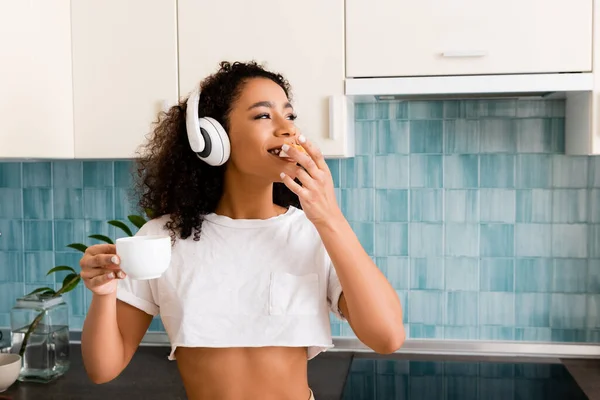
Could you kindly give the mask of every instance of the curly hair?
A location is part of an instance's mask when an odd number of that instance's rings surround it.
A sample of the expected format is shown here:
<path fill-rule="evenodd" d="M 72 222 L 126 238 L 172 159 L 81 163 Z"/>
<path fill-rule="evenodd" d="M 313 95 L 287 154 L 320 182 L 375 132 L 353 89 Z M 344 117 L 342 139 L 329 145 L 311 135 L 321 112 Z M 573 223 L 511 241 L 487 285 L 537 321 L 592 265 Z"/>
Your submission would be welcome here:
<path fill-rule="evenodd" d="M 186 125 L 187 99 L 173 106 L 167 111 L 159 114 L 156 126 L 145 145 L 140 148 L 136 165 L 137 175 L 135 187 L 140 207 L 145 210 L 151 210 L 151 217 L 156 218 L 168 214 L 170 218 L 165 227 L 169 230 L 173 241 L 177 236 L 185 240 L 192 235 L 194 240 L 199 240 L 205 215 L 214 212 L 223 194 L 225 165 L 219 166 L 211 166 L 199 159 L 188 143 Z M 291 101 L 291 87 L 282 75 L 268 71 L 254 61 L 246 63 L 238 62 L 230 63 L 223 60 L 217 72 L 209 76 L 200 83 L 199 116 L 209 116 L 221 123 L 227 132 L 229 128 L 229 117 L 233 104 L 239 97 L 246 82 L 253 78 L 264 78 L 272 80 L 280 86 Z M 273 189 L 273 203 L 286 208 L 290 206 L 301 207 L 298 197 L 282 183 L 276 182 Z"/>

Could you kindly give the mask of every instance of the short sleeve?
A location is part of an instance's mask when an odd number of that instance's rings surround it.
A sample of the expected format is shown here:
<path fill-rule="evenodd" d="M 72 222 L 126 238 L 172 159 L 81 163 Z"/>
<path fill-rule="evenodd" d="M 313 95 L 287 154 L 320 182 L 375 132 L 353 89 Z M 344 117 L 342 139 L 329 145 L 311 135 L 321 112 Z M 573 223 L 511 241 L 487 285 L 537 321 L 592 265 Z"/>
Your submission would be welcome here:
<path fill-rule="evenodd" d="M 328 275 L 328 280 L 327 299 L 331 312 L 335 314 L 338 318 L 342 320 L 346 320 L 339 308 L 339 300 L 343 290 L 336 271 L 333 264 L 328 256 L 326 256 L 327 264 L 329 270 Z"/>
<path fill-rule="evenodd" d="M 118 280 L 117 289 L 117 299 L 118 299 L 143 311 L 150 315 L 155 316 L 159 314 L 159 307 L 156 303 L 151 287 L 150 280 L 135 280 L 128 277 Z M 152 226 L 156 226 L 158 222 L 157 219 L 146 223 L 134 236 L 141 236 L 151 234 Z"/>

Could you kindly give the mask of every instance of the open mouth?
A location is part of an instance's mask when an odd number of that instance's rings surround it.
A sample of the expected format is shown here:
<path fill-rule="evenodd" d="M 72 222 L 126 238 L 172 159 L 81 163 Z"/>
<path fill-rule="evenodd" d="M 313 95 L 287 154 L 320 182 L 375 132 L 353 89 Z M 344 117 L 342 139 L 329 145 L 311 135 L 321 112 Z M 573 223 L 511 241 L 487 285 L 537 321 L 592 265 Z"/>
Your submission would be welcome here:
<path fill-rule="evenodd" d="M 273 155 L 278 156 L 282 155 L 281 154 L 283 152 L 285 157 L 285 151 L 284 153 L 280 147 L 277 148 L 269 149 L 268 152 Z"/>

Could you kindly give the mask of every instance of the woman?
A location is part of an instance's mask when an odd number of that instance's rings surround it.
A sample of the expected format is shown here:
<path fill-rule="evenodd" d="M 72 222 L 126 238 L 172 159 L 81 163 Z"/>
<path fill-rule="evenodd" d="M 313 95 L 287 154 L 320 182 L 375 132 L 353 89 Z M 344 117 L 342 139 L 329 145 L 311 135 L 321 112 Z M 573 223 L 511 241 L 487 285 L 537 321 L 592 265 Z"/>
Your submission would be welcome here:
<path fill-rule="evenodd" d="M 307 361 L 331 346 L 329 311 L 347 320 L 359 339 L 377 353 L 394 353 L 404 342 L 401 305 L 394 290 L 363 249 L 337 205 L 330 171 L 317 147 L 296 131 L 288 84 L 282 76 L 265 70 L 255 63 L 222 63 L 218 72 L 201 82 L 199 97 L 173 106 L 159 123 L 139 162 L 141 207 L 153 209 L 155 216 L 137 234 L 169 234 L 173 240 L 171 267 L 158 279 L 137 281 L 126 278 L 112 244 L 90 246 L 81 261 L 82 277 L 93 298 L 82 331 L 82 352 L 87 373 L 95 383 L 107 382 L 118 376 L 131 359 L 154 316 L 160 314 L 172 346 L 171 359 L 176 359 L 189 399 L 277 399 L 304 400 L 314 398 L 307 381 Z M 230 147 L 221 146 L 220 157 L 206 158 L 195 134 L 205 133 L 193 127 L 196 116 L 214 118 L 223 128 Z M 205 142 L 216 138 L 203 135 Z"/>

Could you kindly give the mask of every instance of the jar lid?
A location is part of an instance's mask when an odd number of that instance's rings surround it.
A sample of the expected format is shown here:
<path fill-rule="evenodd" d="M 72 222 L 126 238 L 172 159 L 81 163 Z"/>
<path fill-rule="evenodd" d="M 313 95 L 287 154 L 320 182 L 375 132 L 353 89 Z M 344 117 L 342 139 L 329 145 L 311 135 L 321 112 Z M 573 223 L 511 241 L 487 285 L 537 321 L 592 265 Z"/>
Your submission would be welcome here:
<path fill-rule="evenodd" d="M 53 297 L 50 295 L 41 295 L 37 293 L 21 297 L 16 300 L 16 307 L 33 308 L 39 308 L 46 309 L 56 305 L 64 302 L 64 299 L 60 296 Z"/>

